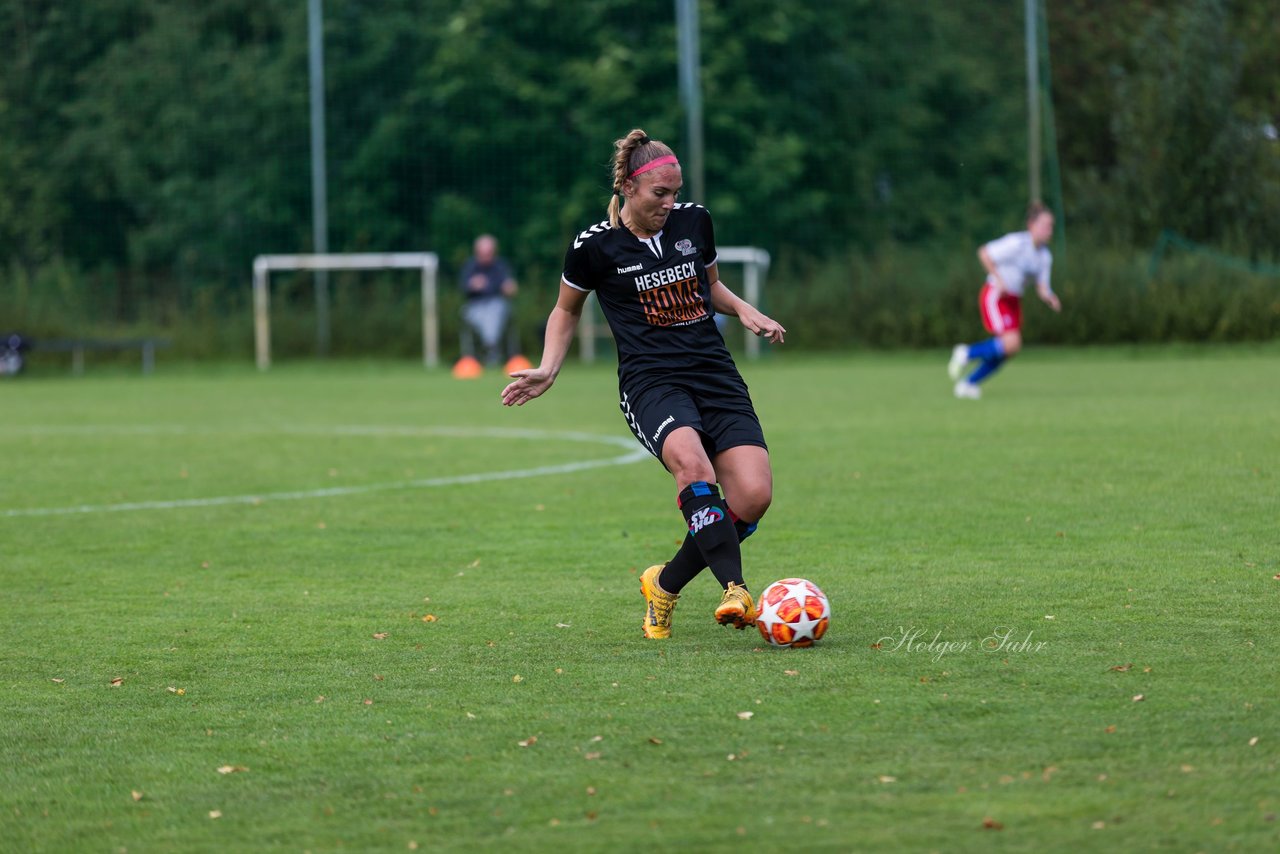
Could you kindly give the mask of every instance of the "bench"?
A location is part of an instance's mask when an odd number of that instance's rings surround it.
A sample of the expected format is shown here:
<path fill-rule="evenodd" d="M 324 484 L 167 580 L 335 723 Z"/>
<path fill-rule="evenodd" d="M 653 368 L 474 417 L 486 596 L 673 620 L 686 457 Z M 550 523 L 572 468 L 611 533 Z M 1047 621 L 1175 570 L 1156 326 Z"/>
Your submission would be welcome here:
<path fill-rule="evenodd" d="M 72 373 L 78 376 L 84 373 L 84 355 L 86 351 L 105 352 L 131 350 L 140 350 L 141 356 L 142 374 L 150 374 L 154 370 L 156 349 L 171 347 L 171 340 L 162 338 L 138 338 L 136 339 L 35 339 L 30 342 L 30 352 L 70 352 L 72 356 Z"/>

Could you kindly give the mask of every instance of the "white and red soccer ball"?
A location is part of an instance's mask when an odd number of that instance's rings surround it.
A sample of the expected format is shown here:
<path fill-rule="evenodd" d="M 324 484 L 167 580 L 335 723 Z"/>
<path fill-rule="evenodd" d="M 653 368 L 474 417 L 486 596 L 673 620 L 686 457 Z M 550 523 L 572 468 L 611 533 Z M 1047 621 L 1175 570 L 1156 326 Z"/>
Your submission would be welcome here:
<path fill-rule="evenodd" d="M 762 636 L 772 645 L 784 647 L 810 647 L 824 635 L 829 625 L 830 607 L 827 598 L 816 585 L 806 579 L 788 578 L 771 583 L 760 596 L 756 624 Z"/>

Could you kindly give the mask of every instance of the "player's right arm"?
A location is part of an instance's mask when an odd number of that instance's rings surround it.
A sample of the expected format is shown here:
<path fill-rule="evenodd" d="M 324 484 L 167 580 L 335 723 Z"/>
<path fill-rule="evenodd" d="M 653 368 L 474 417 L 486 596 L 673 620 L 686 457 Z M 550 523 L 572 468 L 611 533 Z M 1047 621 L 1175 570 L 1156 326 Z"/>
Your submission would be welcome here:
<path fill-rule="evenodd" d="M 988 280 L 996 290 L 1002 292 L 1006 291 L 1006 287 L 999 273 L 997 264 L 991 255 L 988 249 L 989 244 L 985 244 L 978 249 L 978 257 L 982 265 L 988 274 Z"/>
<path fill-rule="evenodd" d="M 513 382 L 505 387 L 502 393 L 502 404 L 508 406 L 521 405 L 545 393 L 555 381 L 571 344 L 587 298 L 588 292 L 570 286 L 562 281 L 556 305 L 550 314 L 548 319 L 541 363 L 538 367 L 512 372 Z"/>

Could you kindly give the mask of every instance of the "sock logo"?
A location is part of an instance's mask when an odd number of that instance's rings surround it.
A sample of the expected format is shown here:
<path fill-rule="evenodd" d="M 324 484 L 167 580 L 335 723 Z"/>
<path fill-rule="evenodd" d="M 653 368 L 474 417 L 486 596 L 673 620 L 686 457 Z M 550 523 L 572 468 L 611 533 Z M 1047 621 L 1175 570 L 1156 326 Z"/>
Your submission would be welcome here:
<path fill-rule="evenodd" d="M 724 518 L 723 512 L 719 507 L 711 506 L 699 510 L 692 514 L 689 521 L 689 529 L 691 534 L 695 534 L 704 528 L 717 522 Z"/>

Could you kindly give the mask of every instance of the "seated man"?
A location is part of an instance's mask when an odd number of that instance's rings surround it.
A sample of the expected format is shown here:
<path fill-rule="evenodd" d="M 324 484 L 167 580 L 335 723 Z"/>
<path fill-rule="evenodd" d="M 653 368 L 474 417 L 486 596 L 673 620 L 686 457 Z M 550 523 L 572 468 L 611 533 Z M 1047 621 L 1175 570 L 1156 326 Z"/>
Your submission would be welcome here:
<path fill-rule="evenodd" d="M 16 332 L 0 337 L 0 375 L 16 375 L 22 371 L 24 364 L 23 352 L 30 348 L 30 342 Z"/>
<path fill-rule="evenodd" d="M 466 300 L 463 309 L 463 320 L 480 338 L 485 364 L 491 366 L 499 364 L 502 358 L 502 344 L 511 313 L 510 300 L 517 292 L 517 284 L 506 261 L 497 256 L 497 241 L 493 236 L 485 234 L 475 239 L 472 256 L 463 267 L 460 276 L 460 285 Z"/>

